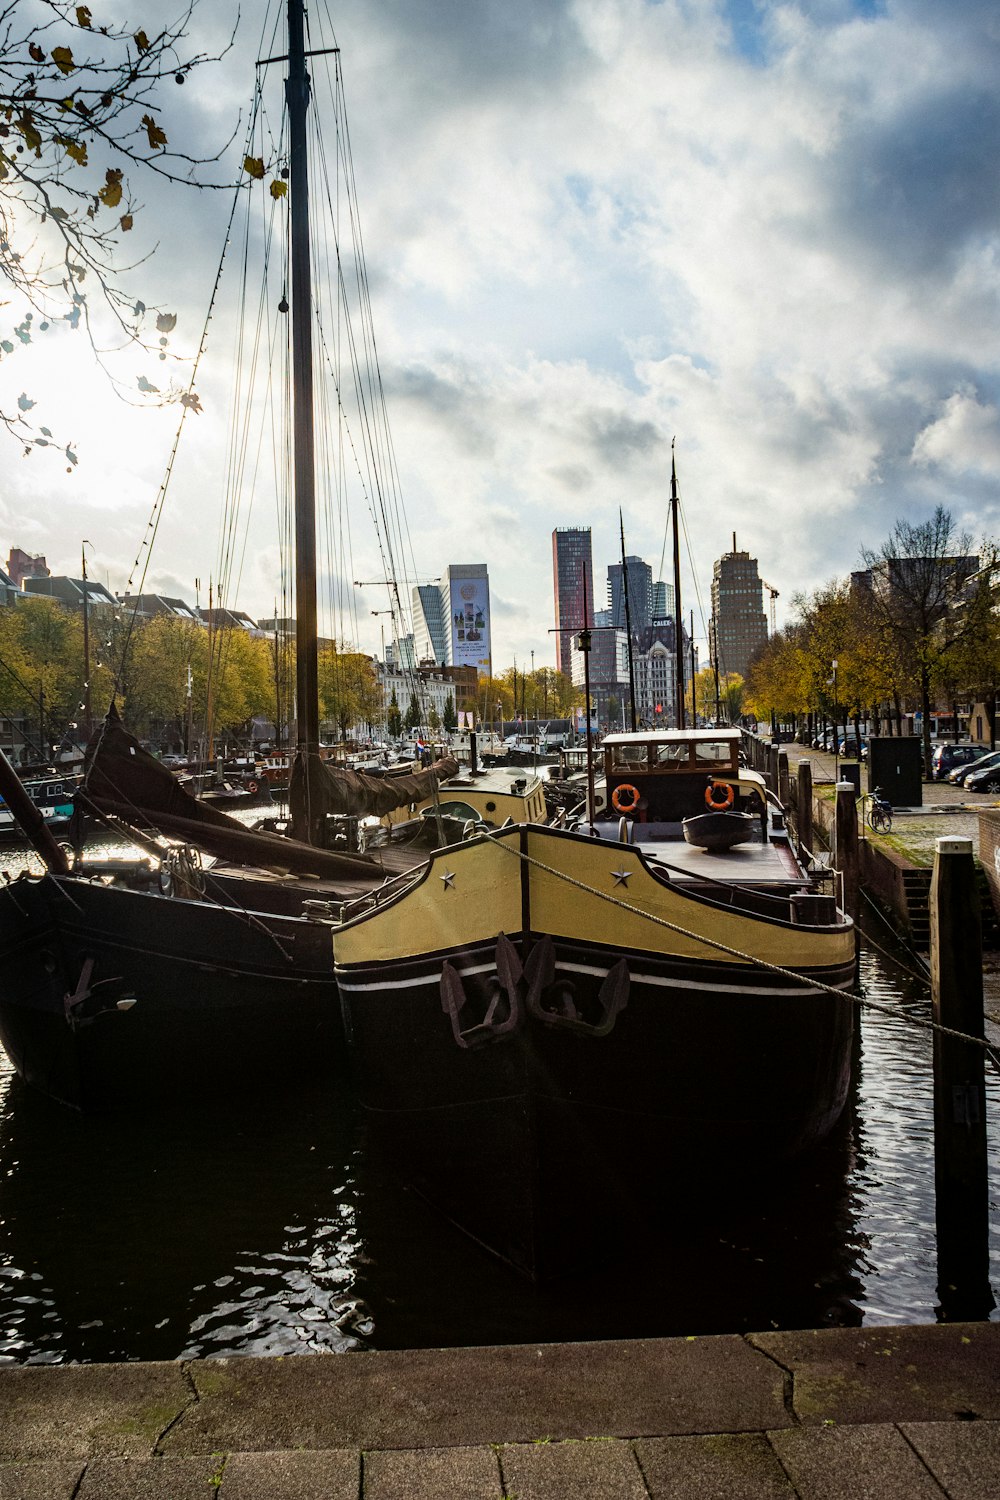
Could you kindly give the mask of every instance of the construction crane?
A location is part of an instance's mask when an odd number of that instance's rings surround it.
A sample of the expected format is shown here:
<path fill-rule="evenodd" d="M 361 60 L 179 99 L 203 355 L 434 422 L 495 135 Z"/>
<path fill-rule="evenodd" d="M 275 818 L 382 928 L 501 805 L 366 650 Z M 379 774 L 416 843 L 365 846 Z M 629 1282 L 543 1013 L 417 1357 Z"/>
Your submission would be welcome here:
<path fill-rule="evenodd" d="M 770 633 L 772 637 L 776 633 L 775 604 L 776 600 L 780 597 L 779 590 L 765 580 L 761 579 L 762 586 L 769 591 L 770 597 Z"/>

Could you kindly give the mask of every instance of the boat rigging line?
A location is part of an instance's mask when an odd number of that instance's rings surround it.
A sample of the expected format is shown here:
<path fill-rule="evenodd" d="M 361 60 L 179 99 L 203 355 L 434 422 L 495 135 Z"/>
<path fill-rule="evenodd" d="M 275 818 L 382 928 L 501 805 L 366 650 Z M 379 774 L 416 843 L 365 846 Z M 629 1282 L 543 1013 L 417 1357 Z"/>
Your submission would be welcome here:
<path fill-rule="evenodd" d="M 590 886 L 576 877 L 549 865 L 503 839 L 494 839 L 495 845 L 525 863 L 621 910 L 681 936 L 767 971 L 795 981 L 815 990 L 848 1001 L 859 1008 L 876 1011 L 919 1028 L 972 1043 L 983 1050 L 1000 1076 L 1000 1053 L 988 1039 L 977 1038 L 937 1022 L 901 1014 L 888 1005 L 825 983 L 802 973 L 779 966 L 701 933 L 697 933 L 632 904 L 611 893 Z"/>

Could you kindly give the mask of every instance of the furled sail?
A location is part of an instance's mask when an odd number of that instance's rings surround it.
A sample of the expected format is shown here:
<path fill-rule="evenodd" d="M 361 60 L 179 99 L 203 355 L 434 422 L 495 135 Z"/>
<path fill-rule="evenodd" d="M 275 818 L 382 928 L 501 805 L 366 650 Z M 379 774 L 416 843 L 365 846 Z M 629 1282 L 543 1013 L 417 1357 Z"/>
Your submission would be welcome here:
<path fill-rule="evenodd" d="M 383 775 L 357 772 L 312 755 L 308 757 L 297 756 L 292 769 L 289 792 L 289 801 L 294 816 L 298 801 L 308 797 L 312 816 L 319 819 L 328 814 L 381 817 L 399 808 L 427 802 L 442 783 L 458 775 L 460 768 L 458 760 L 445 758 L 418 772 L 400 773 L 390 771 Z"/>
<path fill-rule="evenodd" d="M 114 704 L 86 749 L 84 790 L 76 795 L 79 806 L 114 815 L 136 828 L 154 828 L 162 834 L 229 861 L 284 873 L 305 874 L 334 879 L 371 870 L 373 879 L 378 878 L 378 866 L 362 855 L 329 852 L 282 836 L 246 829 L 240 822 L 192 797 L 163 765 L 126 731 Z"/>

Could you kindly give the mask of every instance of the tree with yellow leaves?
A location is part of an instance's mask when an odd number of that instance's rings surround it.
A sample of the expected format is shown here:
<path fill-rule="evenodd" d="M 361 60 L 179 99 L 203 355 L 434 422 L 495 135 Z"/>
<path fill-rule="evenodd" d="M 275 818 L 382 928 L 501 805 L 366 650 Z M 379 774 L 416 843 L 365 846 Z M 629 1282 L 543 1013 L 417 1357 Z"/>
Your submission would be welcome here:
<path fill-rule="evenodd" d="M 118 280 L 122 238 L 132 231 L 139 207 L 128 173 L 135 169 L 171 183 L 216 187 L 195 175 L 214 158 L 197 158 L 172 146 L 159 94 L 167 83 L 182 85 L 195 69 L 216 58 L 184 49 L 196 1 L 191 0 L 176 19 L 120 24 L 118 9 L 103 15 L 99 8 L 56 0 L 12 0 L 0 10 L 0 272 L 11 288 L 12 324 L 0 333 L 0 360 L 58 327 L 86 328 L 98 358 L 109 343 L 134 343 L 166 359 L 166 346 L 177 317 L 166 310 L 148 308 Z M 58 449 L 73 469 L 76 452 L 29 416 L 37 402 L 23 392 L 12 411 L 0 409 L 0 422 L 32 452 L 37 447 Z M 169 400 L 157 386 L 140 374 L 132 391 Z M 174 397 L 198 411 L 197 394 L 186 389 Z M 96 329 L 110 315 L 112 331 Z"/>

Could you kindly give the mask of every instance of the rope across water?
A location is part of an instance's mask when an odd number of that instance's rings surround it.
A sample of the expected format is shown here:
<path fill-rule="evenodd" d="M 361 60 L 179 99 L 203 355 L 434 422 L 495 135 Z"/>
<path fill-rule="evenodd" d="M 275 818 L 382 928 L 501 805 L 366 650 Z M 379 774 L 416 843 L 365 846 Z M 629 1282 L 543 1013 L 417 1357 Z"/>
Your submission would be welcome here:
<path fill-rule="evenodd" d="M 598 890 L 564 871 L 559 870 L 528 854 L 507 840 L 495 839 L 496 845 L 523 862 L 621 910 L 644 919 L 653 924 L 767 971 L 798 982 L 864 1009 L 871 1010 L 916 1027 L 970 1043 L 983 1049 L 996 1070 L 1000 1074 L 1000 1058 L 989 1040 L 974 1037 L 934 1021 L 902 1015 L 890 1006 L 772 963 L 717 940 L 695 932 L 634 905 L 609 892 Z"/>

